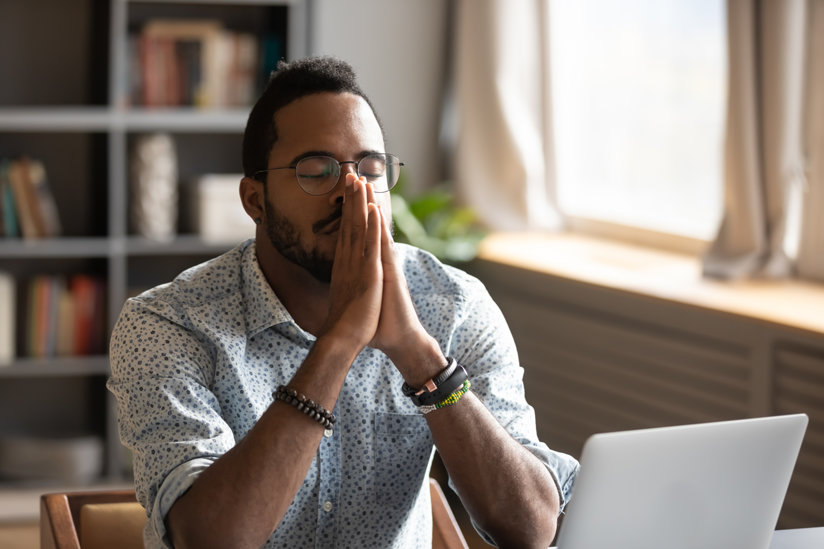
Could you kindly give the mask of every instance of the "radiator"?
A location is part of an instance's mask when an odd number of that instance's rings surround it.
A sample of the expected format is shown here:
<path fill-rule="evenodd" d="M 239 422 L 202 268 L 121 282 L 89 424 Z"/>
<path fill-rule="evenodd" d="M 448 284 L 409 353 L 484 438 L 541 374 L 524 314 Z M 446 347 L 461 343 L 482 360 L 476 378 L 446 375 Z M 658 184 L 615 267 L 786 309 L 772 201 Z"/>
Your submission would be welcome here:
<path fill-rule="evenodd" d="M 744 418 L 763 415 L 804 412 L 810 416 L 810 422 L 779 522 L 779 528 L 798 528 L 824 525 L 824 338 L 793 334 L 768 324 L 639 295 L 615 291 L 529 271 L 479 261 L 471 270 L 484 282 L 509 322 L 525 372 L 525 389 L 529 402 L 535 408 L 539 435 L 550 447 L 579 457 L 584 442 L 593 433 Z"/>

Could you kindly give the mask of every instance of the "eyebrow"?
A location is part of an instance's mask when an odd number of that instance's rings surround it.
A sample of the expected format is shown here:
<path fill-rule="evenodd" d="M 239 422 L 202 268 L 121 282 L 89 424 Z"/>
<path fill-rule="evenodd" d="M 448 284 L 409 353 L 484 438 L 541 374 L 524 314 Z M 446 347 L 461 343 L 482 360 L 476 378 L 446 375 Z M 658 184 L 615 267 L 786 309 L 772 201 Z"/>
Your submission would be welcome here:
<path fill-rule="evenodd" d="M 308 157 L 317 156 L 325 156 L 337 159 L 334 154 L 328 151 L 318 150 L 313 150 L 309 151 L 306 151 L 293 158 L 289 164 L 292 168 L 301 160 Z M 385 154 L 384 152 L 375 150 L 362 150 L 354 157 L 358 160 L 372 154 Z"/>

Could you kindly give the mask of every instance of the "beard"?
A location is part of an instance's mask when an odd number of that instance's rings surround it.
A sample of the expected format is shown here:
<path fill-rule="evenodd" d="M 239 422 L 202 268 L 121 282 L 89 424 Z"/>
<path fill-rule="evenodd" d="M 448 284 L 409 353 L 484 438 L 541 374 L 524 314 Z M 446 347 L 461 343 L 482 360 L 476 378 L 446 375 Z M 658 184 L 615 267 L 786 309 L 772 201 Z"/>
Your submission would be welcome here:
<path fill-rule="evenodd" d="M 266 236 L 271 244 L 284 258 L 307 271 L 314 278 L 320 282 L 327 284 L 331 283 L 332 270 L 334 262 L 334 251 L 330 254 L 325 254 L 316 247 L 309 249 L 302 244 L 300 231 L 287 217 L 275 209 L 270 201 L 264 185 L 264 207 L 266 216 L 265 227 Z M 312 225 L 313 232 L 318 232 L 341 215 L 340 209 L 326 218 Z M 394 238 L 395 233 L 394 220 L 390 218 L 389 223 L 389 233 Z"/>
<path fill-rule="evenodd" d="M 327 284 L 331 282 L 332 269 L 334 261 L 334 254 L 324 254 L 317 248 L 307 248 L 302 244 L 301 233 L 293 223 L 273 207 L 268 198 L 264 196 L 264 205 L 266 216 L 265 231 L 270 243 L 284 258 L 306 270 L 312 277 L 321 282 Z M 323 227 L 341 214 L 339 212 L 316 224 L 312 227 Z"/>

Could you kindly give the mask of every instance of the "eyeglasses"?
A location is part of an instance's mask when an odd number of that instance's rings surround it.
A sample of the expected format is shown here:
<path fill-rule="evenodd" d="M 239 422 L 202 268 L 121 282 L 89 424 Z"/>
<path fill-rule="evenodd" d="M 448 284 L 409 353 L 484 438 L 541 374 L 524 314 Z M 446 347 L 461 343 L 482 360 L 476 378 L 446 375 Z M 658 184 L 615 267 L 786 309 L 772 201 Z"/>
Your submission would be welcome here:
<path fill-rule="evenodd" d="M 311 156 L 300 159 L 294 166 L 267 169 L 255 172 L 254 177 L 270 171 L 289 169 L 294 169 L 297 181 L 302 190 L 311 195 L 323 195 L 331 191 L 336 185 L 340 177 L 342 164 L 355 164 L 358 177 L 365 177 L 368 182 L 372 183 L 375 192 L 387 192 L 394 187 L 398 181 L 400 173 L 400 167 L 404 165 L 397 157 L 391 154 L 377 153 L 367 155 L 357 161 L 347 161 L 339 162 L 330 156 Z"/>

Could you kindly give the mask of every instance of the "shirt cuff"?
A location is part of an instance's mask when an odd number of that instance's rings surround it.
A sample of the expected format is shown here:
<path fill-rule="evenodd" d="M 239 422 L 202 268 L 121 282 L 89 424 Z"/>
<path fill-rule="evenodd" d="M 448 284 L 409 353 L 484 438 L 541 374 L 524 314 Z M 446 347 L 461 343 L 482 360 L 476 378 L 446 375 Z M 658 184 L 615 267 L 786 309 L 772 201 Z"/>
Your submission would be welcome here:
<path fill-rule="evenodd" d="M 152 539 L 143 539 L 147 547 L 162 547 L 166 549 L 173 549 L 166 527 L 165 520 L 169 511 L 178 498 L 184 494 L 193 484 L 200 474 L 213 463 L 214 459 L 204 458 L 197 458 L 180 464 L 166 476 L 157 493 L 147 527 L 146 536 Z"/>

